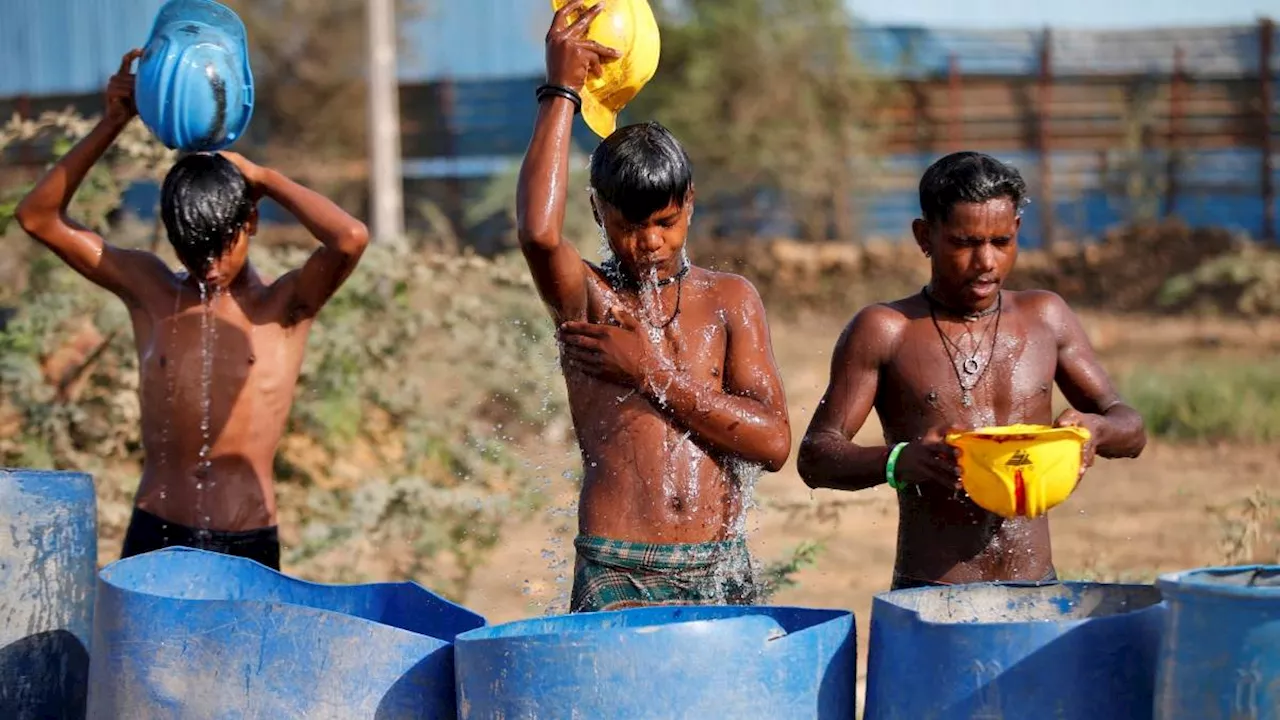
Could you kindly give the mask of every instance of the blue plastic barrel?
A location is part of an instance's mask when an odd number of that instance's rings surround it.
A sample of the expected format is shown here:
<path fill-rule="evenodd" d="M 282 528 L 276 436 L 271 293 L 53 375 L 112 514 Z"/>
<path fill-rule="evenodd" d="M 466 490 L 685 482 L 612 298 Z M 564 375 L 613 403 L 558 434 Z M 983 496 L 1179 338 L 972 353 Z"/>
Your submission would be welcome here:
<path fill-rule="evenodd" d="M 1049 718 L 1065 720 L 1142 720 L 1151 718 L 1155 671 L 1164 607 L 1158 590 L 1151 586 L 1067 582 L 1041 585 L 995 583 L 905 590 L 881 594 L 873 600 L 867 679 L 866 720 L 979 720 L 985 718 Z"/>
<path fill-rule="evenodd" d="M 1280 566 L 1252 566 L 1195 570 L 1162 576 L 1157 583 L 1164 595 L 1168 609 L 1157 675 L 1156 720 L 1280 720 Z"/>
<path fill-rule="evenodd" d="M 481 629 L 459 635 L 455 645 L 460 719 L 606 718 L 616 720 L 695 718 L 854 720 L 856 664 L 853 615 L 846 611 L 772 607 L 740 607 L 691 606 L 649 608 L 540 618 Z"/>
<path fill-rule="evenodd" d="M 84 717 L 89 665 L 89 647 L 93 622 L 94 585 L 97 563 L 96 506 L 93 479 L 88 475 L 77 473 L 0 469 L 0 712 L 4 720 L 42 720 Z"/>
<path fill-rule="evenodd" d="M 100 572 L 89 695 L 89 718 L 340 718 L 345 719 L 456 718 L 451 641 L 460 632 L 484 626 L 484 619 L 411 583 L 335 586 L 309 583 L 280 574 L 254 561 L 199 550 L 172 548 L 117 561 Z"/>

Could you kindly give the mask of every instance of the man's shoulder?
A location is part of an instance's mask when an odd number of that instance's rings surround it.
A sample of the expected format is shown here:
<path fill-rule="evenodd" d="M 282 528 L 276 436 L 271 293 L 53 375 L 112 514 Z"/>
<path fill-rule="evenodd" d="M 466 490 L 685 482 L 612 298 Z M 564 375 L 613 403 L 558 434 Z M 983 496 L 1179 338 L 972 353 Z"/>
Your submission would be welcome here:
<path fill-rule="evenodd" d="M 920 313 L 914 296 L 897 300 L 870 304 L 857 311 L 848 323 L 842 335 L 841 342 L 881 348 L 887 351 L 897 346 L 904 332 L 914 317 Z"/>
<path fill-rule="evenodd" d="M 895 300 L 870 304 L 859 310 L 850 321 L 850 327 L 859 326 L 869 331 L 886 332 L 899 332 L 914 318 L 920 315 L 922 307 L 918 294 Z"/>
<path fill-rule="evenodd" d="M 741 275 L 694 266 L 691 270 L 692 279 L 713 291 L 716 296 L 734 302 L 759 301 L 760 296 L 758 290 L 750 280 Z"/>
<path fill-rule="evenodd" d="M 1006 298 L 1018 309 L 1050 322 L 1060 320 L 1065 314 L 1073 312 L 1065 299 L 1055 292 L 1042 289 L 1029 289 L 1016 291 L 1006 291 Z"/>

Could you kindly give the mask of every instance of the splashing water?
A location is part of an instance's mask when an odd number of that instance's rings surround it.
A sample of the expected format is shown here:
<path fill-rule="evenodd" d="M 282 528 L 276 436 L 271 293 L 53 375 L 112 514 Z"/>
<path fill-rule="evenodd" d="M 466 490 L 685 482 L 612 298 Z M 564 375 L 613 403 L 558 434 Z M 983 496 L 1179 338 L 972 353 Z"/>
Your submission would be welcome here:
<path fill-rule="evenodd" d="M 687 511 L 695 513 L 699 510 L 701 469 L 705 462 L 716 462 L 702 450 L 689 431 L 668 424 L 662 442 L 662 452 L 665 459 L 662 475 L 663 492 L 669 497 L 684 497 Z M 677 306 L 664 307 L 657 267 L 652 267 L 640 278 L 638 319 L 654 346 L 665 349 L 668 334 L 663 326 L 669 322 L 670 338 L 677 345 L 674 352 L 661 352 L 657 359 L 660 369 L 670 371 L 677 370 L 673 357 L 680 354 L 681 318 L 673 315 Z M 756 506 L 755 487 L 763 472 L 763 466 L 731 458 L 724 468 L 736 497 L 735 512 L 726 529 L 730 539 L 746 538 L 747 520 L 750 510 Z M 729 553 L 713 572 L 714 592 L 722 603 L 734 600 L 737 592 L 744 589 L 755 598 L 763 586 L 760 573 L 748 553 Z M 604 230 L 598 227 L 600 234 L 600 258 L 606 263 L 616 259 Z M 546 609 L 547 615 L 567 611 L 567 587 Z M 549 562 L 549 569 L 558 570 L 568 564 L 556 551 L 543 551 L 543 558 Z M 666 406 L 668 388 L 656 387 L 654 400 L 658 406 Z M 715 328 L 705 328 L 705 344 L 709 344 Z M 681 264 L 690 263 L 686 250 L 681 250 Z M 557 584 L 567 581 L 562 573 L 556 577 Z M 577 508 L 565 508 L 565 514 L 575 512 Z M 552 508 L 551 515 L 559 514 L 559 509 Z M 550 542 L 558 544 L 560 538 L 553 538 Z M 565 480 L 573 476 L 566 472 Z"/>
<path fill-rule="evenodd" d="M 758 507 L 755 489 L 764 472 L 764 467 L 759 464 L 748 462 L 739 458 L 733 458 L 728 461 L 728 469 L 735 482 L 740 502 L 737 514 L 730 529 L 733 536 L 742 536 L 747 533 L 746 522 L 750 511 Z"/>
<path fill-rule="evenodd" d="M 698 497 L 697 476 L 697 464 L 700 457 L 695 457 L 691 450 L 696 450 L 696 446 L 690 440 L 690 436 L 668 423 L 663 439 L 663 455 L 666 459 L 662 474 L 663 491 L 669 497 L 675 497 L 681 490 L 677 484 L 682 469 L 687 479 L 686 488 L 689 502 L 696 503 Z M 675 309 L 664 309 L 657 268 L 652 266 L 642 280 L 639 293 L 640 309 L 649 338 L 655 347 L 665 348 L 664 325 L 667 318 L 671 318 L 670 327 L 677 336 L 679 331 L 679 317 L 672 317 Z M 660 352 L 657 359 L 660 369 L 666 371 L 675 371 L 676 367 L 672 357 L 665 352 Z M 663 406 L 667 405 L 667 388 L 655 387 L 657 405 Z"/>

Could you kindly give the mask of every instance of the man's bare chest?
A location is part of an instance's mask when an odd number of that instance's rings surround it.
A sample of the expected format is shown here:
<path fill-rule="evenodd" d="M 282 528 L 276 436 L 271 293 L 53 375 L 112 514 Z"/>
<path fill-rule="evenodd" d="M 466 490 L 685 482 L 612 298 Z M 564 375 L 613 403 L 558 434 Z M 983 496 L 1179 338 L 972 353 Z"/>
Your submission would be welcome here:
<path fill-rule="evenodd" d="M 645 345 L 656 353 L 658 363 L 667 368 L 689 373 L 699 378 L 719 380 L 723 376 L 728 352 L 728 325 L 723 311 L 705 293 L 687 289 L 647 295 L 615 292 L 597 279 L 588 306 L 588 320 L 593 323 L 618 324 L 616 317 L 619 312 L 625 313 L 636 320 L 636 332 L 644 334 Z"/>
<path fill-rule="evenodd" d="M 1001 333 L 970 337 L 954 330 L 941 336 L 935 327 L 927 323 L 913 325 L 904 336 L 882 375 L 882 386 L 903 401 L 925 409 L 958 403 L 963 407 L 980 405 L 1008 407 L 1051 395 L 1057 369 L 1057 348 L 1048 334 L 1015 326 Z"/>

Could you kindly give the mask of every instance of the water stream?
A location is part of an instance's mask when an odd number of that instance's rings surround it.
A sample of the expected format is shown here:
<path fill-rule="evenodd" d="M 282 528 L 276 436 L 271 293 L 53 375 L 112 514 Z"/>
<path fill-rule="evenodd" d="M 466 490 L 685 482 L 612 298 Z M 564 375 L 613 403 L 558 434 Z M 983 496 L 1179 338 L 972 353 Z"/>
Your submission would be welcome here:
<path fill-rule="evenodd" d="M 210 518 L 206 513 L 204 498 L 207 482 L 211 488 L 210 473 L 211 466 L 212 380 L 217 334 L 214 307 L 219 298 L 219 291 L 215 288 L 211 289 L 203 282 L 199 282 L 202 309 L 201 318 L 201 421 L 200 425 L 202 440 L 196 471 L 196 508 L 201 530 L 209 530 Z"/>

